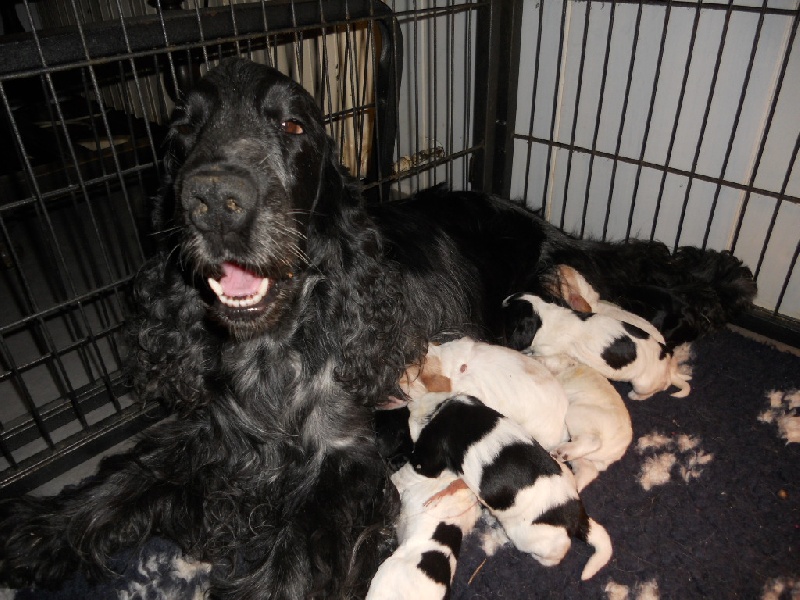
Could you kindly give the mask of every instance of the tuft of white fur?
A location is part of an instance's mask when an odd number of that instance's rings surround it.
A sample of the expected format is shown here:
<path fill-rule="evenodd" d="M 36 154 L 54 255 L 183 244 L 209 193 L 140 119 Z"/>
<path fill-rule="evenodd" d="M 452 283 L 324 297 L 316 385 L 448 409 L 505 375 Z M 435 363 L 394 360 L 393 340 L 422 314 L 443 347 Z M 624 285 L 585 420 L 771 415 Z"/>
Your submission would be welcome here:
<path fill-rule="evenodd" d="M 626 586 L 609 580 L 604 589 L 607 595 L 607 600 L 659 600 L 659 596 L 658 585 L 655 579 L 637 584 L 634 588 L 632 597 L 631 590 Z"/>
<path fill-rule="evenodd" d="M 800 390 L 785 391 L 772 390 L 767 395 L 769 402 L 769 407 L 758 416 L 759 421 L 777 425 L 778 432 L 787 443 L 800 443 L 800 416 L 795 415 L 796 409 L 800 408 Z"/>
<path fill-rule="evenodd" d="M 613 552 L 611 539 L 605 528 L 589 517 L 589 531 L 587 537 L 587 543 L 594 548 L 594 552 L 587 562 L 582 572 L 581 579 L 585 581 L 594 576 L 601 568 L 607 564 L 611 557 Z"/>
<path fill-rule="evenodd" d="M 658 485 L 663 485 L 671 480 L 671 471 L 677 461 L 677 457 L 673 454 L 669 453 L 663 453 L 652 457 L 648 457 L 643 464 L 640 473 L 639 482 L 644 490 L 649 490 Z"/>
<path fill-rule="evenodd" d="M 659 433 L 655 432 L 638 439 L 636 449 L 639 454 L 648 455 L 642 465 L 639 477 L 639 482 L 643 489 L 648 490 L 658 485 L 662 485 L 672 480 L 672 474 L 677 465 L 677 474 L 686 482 L 699 478 L 702 474 L 704 467 L 713 460 L 714 455 L 703 450 L 701 446 L 701 440 L 684 434 L 671 438 Z"/>

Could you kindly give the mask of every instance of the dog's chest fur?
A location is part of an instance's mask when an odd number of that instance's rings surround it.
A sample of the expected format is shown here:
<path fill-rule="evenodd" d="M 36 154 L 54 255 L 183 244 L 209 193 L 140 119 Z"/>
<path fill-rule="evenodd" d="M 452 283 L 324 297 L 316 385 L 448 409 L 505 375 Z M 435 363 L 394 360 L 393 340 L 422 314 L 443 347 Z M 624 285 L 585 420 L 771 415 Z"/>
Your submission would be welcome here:
<path fill-rule="evenodd" d="M 262 339 L 233 345 L 227 350 L 222 361 L 223 377 L 234 386 L 233 396 L 239 418 L 251 429 L 262 434 L 263 444 L 278 449 L 285 446 L 309 456 L 345 449 L 352 445 L 357 445 L 371 433 L 368 409 L 356 404 L 335 377 L 336 362 L 330 357 L 323 359 L 324 353 L 320 350 L 307 347 L 301 350 L 289 344 L 274 344 Z M 242 356 L 249 356 L 251 360 L 242 360 Z"/>

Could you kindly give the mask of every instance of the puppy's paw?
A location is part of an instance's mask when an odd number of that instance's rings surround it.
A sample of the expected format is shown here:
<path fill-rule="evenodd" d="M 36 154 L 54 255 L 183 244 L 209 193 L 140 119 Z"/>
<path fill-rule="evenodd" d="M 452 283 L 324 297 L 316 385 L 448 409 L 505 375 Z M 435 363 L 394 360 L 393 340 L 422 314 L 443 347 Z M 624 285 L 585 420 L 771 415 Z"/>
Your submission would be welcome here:
<path fill-rule="evenodd" d="M 590 432 L 584 432 L 579 434 L 571 440 L 561 443 L 553 449 L 552 453 L 556 459 L 565 462 L 573 461 L 584 457 L 600 449 L 602 445 L 602 440 L 598 435 Z"/>
<path fill-rule="evenodd" d="M 574 459 L 574 453 L 571 451 L 574 449 L 574 445 L 570 442 L 565 442 L 554 448 L 550 453 L 553 458 L 561 462 L 567 462 Z"/>

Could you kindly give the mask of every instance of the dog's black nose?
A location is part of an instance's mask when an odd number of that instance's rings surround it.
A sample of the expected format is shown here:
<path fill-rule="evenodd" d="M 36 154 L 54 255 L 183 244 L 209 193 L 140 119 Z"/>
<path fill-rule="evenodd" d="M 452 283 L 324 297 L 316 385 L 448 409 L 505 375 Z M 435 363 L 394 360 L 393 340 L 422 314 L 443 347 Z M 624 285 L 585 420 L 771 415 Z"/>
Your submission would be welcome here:
<path fill-rule="evenodd" d="M 257 201 L 258 195 L 255 185 L 246 177 L 236 174 L 213 171 L 190 174 L 184 180 L 181 193 L 182 205 L 192 223 L 200 230 L 207 231 L 215 229 L 221 231 L 236 231 L 244 227 L 249 220 Z"/>

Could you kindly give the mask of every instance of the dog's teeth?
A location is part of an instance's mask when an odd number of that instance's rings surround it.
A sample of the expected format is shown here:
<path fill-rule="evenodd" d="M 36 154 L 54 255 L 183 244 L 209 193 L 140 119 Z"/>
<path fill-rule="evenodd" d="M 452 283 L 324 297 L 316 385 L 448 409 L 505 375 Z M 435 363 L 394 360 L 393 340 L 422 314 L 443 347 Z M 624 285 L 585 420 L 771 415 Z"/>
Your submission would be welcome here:
<path fill-rule="evenodd" d="M 264 278 L 261 282 L 259 289 L 256 295 L 260 301 L 266 294 L 269 288 L 270 282 L 269 278 Z"/>
<path fill-rule="evenodd" d="M 218 297 L 222 298 L 224 295 L 222 285 L 216 280 L 212 278 L 208 278 L 207 281 L 210 287 Z"/>
<path fill-rule="evenodd" d="M 230 297 L 224 294 L 222 285 L 216 280 L 212 278 L 208 278 L 208 283 L 210 288 L 217 296 L 221 302 L 227 306 L 235 308 L 246 308 L 258 304 L 266 295 L 269 289 L 270 284 L 270 280 L 265 278 L 261 281 L 257 292 L 249 296 L 237 297 Z"/>

